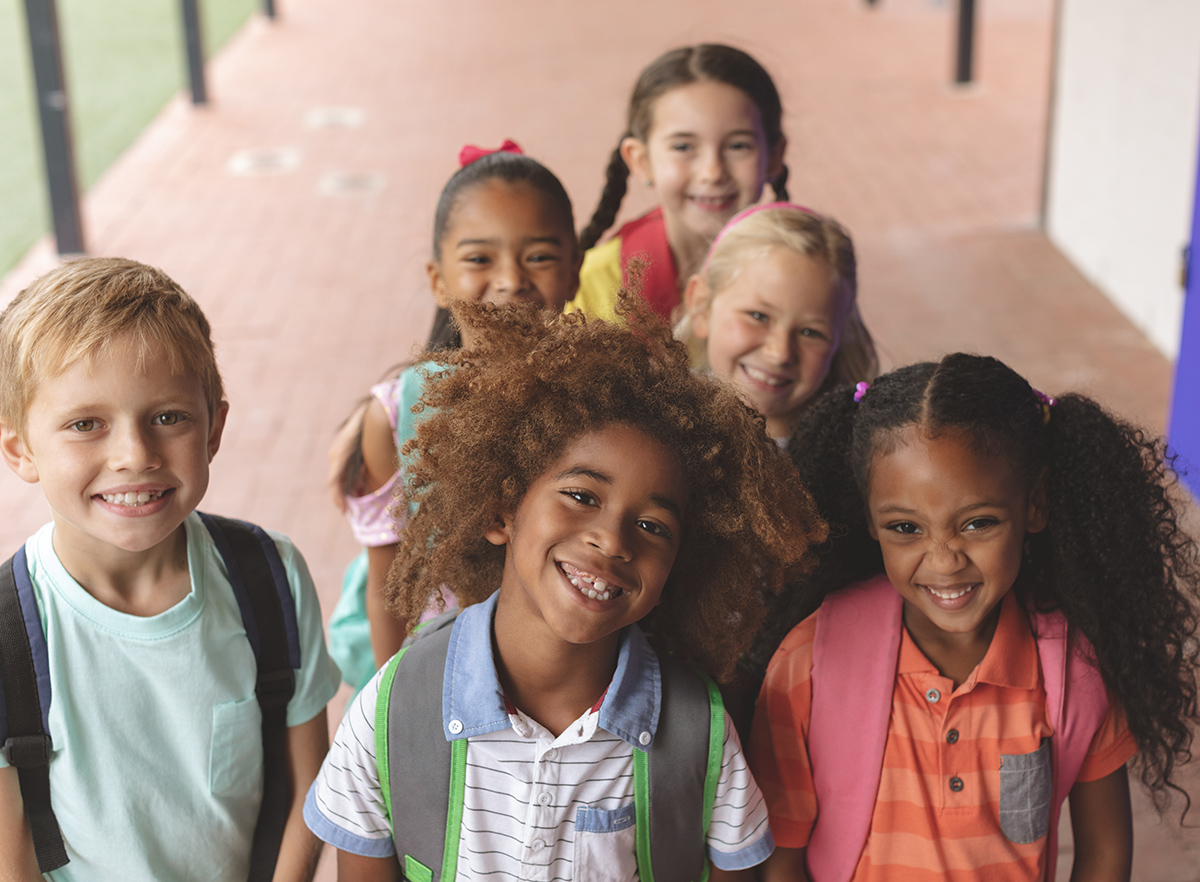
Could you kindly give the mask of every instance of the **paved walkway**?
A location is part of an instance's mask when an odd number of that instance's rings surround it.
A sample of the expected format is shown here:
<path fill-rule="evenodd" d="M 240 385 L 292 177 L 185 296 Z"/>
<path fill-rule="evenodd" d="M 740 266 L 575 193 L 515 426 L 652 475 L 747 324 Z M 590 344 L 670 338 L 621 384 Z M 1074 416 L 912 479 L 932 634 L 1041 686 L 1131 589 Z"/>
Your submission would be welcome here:
<path fill-rule="evenodd" d="M 523 1 L 438 4 L 401 0 L 280 0 L 279 21 L 253 20 L 210 66 L 211 107 L 197 110 L 176 100 L 88 195 L 84 211 L 90 253 L 126 255 L 164 267 L 201 301 L 213 323 L 233 409 L 205 506 L 283 529 L 305 550 L 329 610 L 354 543 L 323 491 L 325 449 L 331 432 L 357 395 L 423 338 L 433 311 L 423 274 L 433 207 L 462 143 L 494 145 L 510 135 L 559 174 L 575 199 L 580 226 L 595 205 L 605 160 L 622 127 L 625 101 L 639 68 L 669 46 L 706 40 L 730 41 L 751 51 L 775 75 L 784 98 L 793 198 L 841 218 L 855 234 L 860 254 L 863 310 L 891 365 L 959 349 L 990 352 L 1010 362 L 1046 391 L 1083 388 L 1131 417 L 1162 428 L 1168 403 L 1170 365 L 1036 232 L 1049 78 L 1053 0 L 992 0 L 981 7 L 978 86 L 951 88 L 953 4 L 937 0 L 807 0 L 796 3 L 638 0 L 559 6 Z M 1137 878 L 1157 882 L 1200 879 L 1197 839 L 1163 826 L 1139 802 Z M 2 546 L 12 549 L 48 516 L 40 494 L 2 470 Z M 0 283 L 0 304 L 55 261 L 45 241 Z M 327 854 L 320 878 L 334 878 Z M 647 207 L 633 198 L 628 213 Z"/>

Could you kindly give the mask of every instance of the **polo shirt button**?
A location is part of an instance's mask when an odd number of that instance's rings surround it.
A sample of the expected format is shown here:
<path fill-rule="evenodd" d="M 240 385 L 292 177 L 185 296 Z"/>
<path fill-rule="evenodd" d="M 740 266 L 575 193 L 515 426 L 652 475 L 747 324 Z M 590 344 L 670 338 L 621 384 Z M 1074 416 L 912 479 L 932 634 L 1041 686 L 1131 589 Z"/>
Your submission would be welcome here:
<path fill-rule="evenodd" d="M 537 801 L 540 805 L 545 806 L 549 805 L 552 799 L 551 793 L 547 792 L 543 792 L 537 797 Z"/>
<path fill-rule="evenodd" d="M 536 852 L 540 851 L 545 848 L 545 843 L 541 840 L 534 840 L 531 844 L 531 849 Z"/>
<path fill-rule="evenodd" d="M 557 748 L 548 748 L 543 755 L 543 759 L 548 760 L 552 760 L 556 757 L 557 753 Z"/>
<path fill-rule="evenodd" d="M 954 792 L 960 792 L 964 787 L 964 783 L 961 778 L 956 776 L 951 778 L 949 783 L 950 789 Z"/>
<path fill-rule="evenodd" d="M 935 688 L 931 688 L 925 692 L 925 696 L 928 702 L 933 703 L 937 703 L 940 699 L 941 696 L 940 691 Z"/>
<path fill-rule="evenodd" d="M 456 719 L 454 719 L 449 722 L 448 727 L 449 732 L 454 735 L 460 734 L 463 730 L 463 726 L 462 722 Z"/>
<path fill-rule="evenodd" d="M 650 744 L 652 737 L 648 731 L 644 731 L 639 735 L 638 739 L 640 744 L 644 746 Z"/>
<path fill-rule="evenodd" d="M 954 744 L 958 741 L 959 737 L 959 733 L 957 729 L 952 729 L 947 732 L 946 739 L 947 743 Z"/>

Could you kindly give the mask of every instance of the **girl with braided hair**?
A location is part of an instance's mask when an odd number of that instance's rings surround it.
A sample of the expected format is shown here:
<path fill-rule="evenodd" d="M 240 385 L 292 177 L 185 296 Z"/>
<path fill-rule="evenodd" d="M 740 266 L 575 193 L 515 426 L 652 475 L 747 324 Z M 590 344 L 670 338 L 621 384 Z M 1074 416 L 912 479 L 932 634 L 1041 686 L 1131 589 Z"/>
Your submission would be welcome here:
<path fill-rule="evenodd" d="M 1132 828 L 1126 761 L 1163 809 L 1181 764 L 1189 761 L 1196 714 L 1196 597 L 1200 576 L 1197 545 L 1180 529 L 1176 479 L 1163 445 L 1079 394 L 1048 398 L 995 358 L 957 354 L 831 391 L 804 414 L 789 449 L 834 536 L 813 576 L 782 596 L 763 649 L 804 610 L 819 609 L 789 632 L 770 661 L 752 727 L 751 765 L 766 794 L 779 847 L 763 875 L 766 880 L 1054 880 L 1059 812 L 1068 796 L 1075 845 L 1073 879 L 1130 879 Z"/>
<path fill-rule="evenodd" d="M 642 280 L 642 295 L 660 317 L 671 321 L 688 278 L 699 269 L 712 240 L 735 214 L 759 201 L 765 184 L 770 183 L 777 199 L 787 200 L 787 168 L 783 160 L 787 142 L 781 127 L 782 108 L 778 92 L 768 72 L 746 52 L 723 44 L 702 44 L 670 50 L 643 70 L 634 88 L 628 109 L 626 129 L 611 155 L 601 200 L 579 240 L 586 253 L 577 297 L 569 307 L 606 320 L 613 318 L 617 289 L 625 283 L 630 259 L 639 255 L 650 264 Z M 608 242 L 596 245 L 615 220 L 631 176 L 651 189 L 660 207 L 620 228 Z"/>

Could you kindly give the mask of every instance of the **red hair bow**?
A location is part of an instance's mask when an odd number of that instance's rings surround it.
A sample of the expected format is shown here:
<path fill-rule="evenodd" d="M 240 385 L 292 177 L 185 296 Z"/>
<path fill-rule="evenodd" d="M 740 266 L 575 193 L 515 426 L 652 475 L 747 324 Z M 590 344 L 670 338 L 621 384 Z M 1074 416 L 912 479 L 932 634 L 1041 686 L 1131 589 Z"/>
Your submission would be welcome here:
<path fill-rule="evenodd" d="M 460 167 L 465 167 L 486 156 L 500 152 L 511 153 L 521 155 L 523 151 L 518 144 L 507 138 L 499 147 L 493 150 L 486 149 L 471 145 L 466 145 L 461 148 L 459 155 Z"/>

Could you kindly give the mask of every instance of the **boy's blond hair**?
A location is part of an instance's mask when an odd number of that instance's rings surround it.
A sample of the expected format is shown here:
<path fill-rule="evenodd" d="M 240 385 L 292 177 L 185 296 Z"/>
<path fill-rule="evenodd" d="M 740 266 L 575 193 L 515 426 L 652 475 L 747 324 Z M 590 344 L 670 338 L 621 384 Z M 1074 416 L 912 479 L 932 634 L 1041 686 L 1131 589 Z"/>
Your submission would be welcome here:
<path fill-rule="evenodd" d="M 211 420 L 223 401 L 223 388 L 215 357 L 209 324 L 198 304 L 161 270 L 124 258 L 87 258 L 73 261 L 43 275 L 19 294 L 0 315 L 0 422 L 23 436 L 28 409 L 40 382 L 52 378 L 80 360 L 89 361 L 119 345 L 133 344 L 140 369 L 150 354 L 162 346 L 173 374 L 195 374 L 202 383 Z"/>

